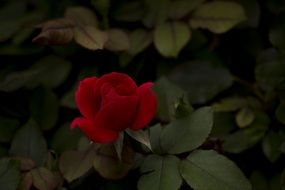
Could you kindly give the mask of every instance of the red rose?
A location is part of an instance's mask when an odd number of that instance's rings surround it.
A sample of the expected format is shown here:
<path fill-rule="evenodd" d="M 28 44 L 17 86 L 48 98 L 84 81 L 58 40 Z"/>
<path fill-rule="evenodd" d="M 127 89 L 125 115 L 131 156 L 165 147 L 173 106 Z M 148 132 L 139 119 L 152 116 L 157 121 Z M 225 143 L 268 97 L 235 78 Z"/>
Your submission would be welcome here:
<path fill-rule="evenodd" d="M 82 132 L 86 134 L 90 140 L 101 143 L 108 143 L 117 139 L 118 133 L 127 128 L 134 130 L 142 129 L 151 121 L 155 114 L 157 105 L 157 101 L 155 96 L 151 89 L 153 84 L 149 82 L 145 83 L 138 87 L 128 75 L 114 72 L 113 73 L 107 74 L 99 78 L 93 77 L 87 78 L 81 81 L 76 93 L 76 103 L 83 117 L 79 117 L 74 119 L 71 125 L 72 128 L 79 126 Z"/>

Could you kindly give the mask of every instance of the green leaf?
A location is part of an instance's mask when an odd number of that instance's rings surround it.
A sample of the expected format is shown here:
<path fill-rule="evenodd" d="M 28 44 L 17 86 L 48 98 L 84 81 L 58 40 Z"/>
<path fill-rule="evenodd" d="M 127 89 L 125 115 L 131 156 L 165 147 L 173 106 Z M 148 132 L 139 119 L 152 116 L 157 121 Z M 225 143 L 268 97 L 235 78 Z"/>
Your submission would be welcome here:
<path fill-rule="evenodd" d="M 271 43 L 283 53 L 285 52 L 285 38 L 283 34 L 284 34 L 285 30 L 285 25 L 284 23 L 285 17 L 284 13 L 283 15 L 279 16 L 282 18 L 279 18 L 278 22 L 273 25 L 270 29 L 269 34 L 269 39 Z"/>
<path fill-rule="evenodd" d="M 205 1 L 206 0 L 190 0 L 192 1 L 184 0 L 174 0 L 176 1 L 171 1 L 170 4 L 168 14 L 169 18 L 174 19 L 180 19 L 186 16 L 192 11 Z"/>
<path fill-rule="evenodd" d="M 88 170 L 92 168 L 92 166 L 96 153 L 97 145 L 92 145 L 85 151 L 73 151 L 75 150 L 69 151 L 65 151 L 61 156 L 59 162 L 59 167 L 62 174 L 65 179 L 69 182 L 70 182 L 84 175 Z"/>
<path fill-rule="evenodd" d="M 169 153 L 172 154 L 178 154 L 193 150 L 203 144 L 206 139 L 209 135 L 211 131 L 213 123 L 213 113 L 211 107 L 204 107 L 197 110 L 188 116 L 186 117 L 175 120 L 163 128 L 160 138 L 161 147 Z"/>
<path fill-rule="evenodd" d="M 180 171 L 182 176 L 191 187 L 196 190 L 231 190 L 252 190 L 251 185 L 238 167 L 231 161 L 227 158 L 211 150 L 197 150 L 188 156 L 186 160 L 182 161 L 180 167 Z"/>
<path fill-rule="evenodd" d="M 244 10 L 242 6 L 234 2 L 226 1 L 213 1 L 215 2 L 210 2 L 202 4 L 201 6 L 197 8 L 190 20 L 190 25 L 194 28 L 205 28 L 210 30 L 211 32 L 216 33 L 222 33 L 226 32 L 231 29 L 236 25 L 241 22 L 246 20 L 246 16 Z"/>
<path fill-rule="evenodd" d="M 76 148 L 80 138 L 82 135 L 82 134 L 78 128 L 72 129 L 70 129 L 69 124 L 70 123 L 62 125 L 57 131 L 56 131 L 54 135 L 51 139 L 51 148 L 53 149 L 58 153 L 65 152 L 63 151 L 68 150 L 75 149 Z"/>
<path fill-rule="evenodd" d="M 262 52 L 261 52 L 257 59 L 258 64 L 255 68 L 255 77 L 257 81 L 257 82 L 263 90 L 269 91 L 280 86 L 285 79 L 285 66 L 284 57 L 279 54 L 273 49 L 268 49 Z"/>
<path fill-rule="evenodd" d="M 252 109 L 248 108 L 249 107 L 246 107 L 242 108 L 236 115 L 236 119 L 235 117 L 237 125 L 241 128 L 247 127 L 249 125 L 253 122 L 255 118 L 255 114 Z"/>
<path fill-rule="evenodd" d="M 213 127 L 211 132 L 211 136 L 216 137 L 222 138 L 226 135 L 227 135 L 232 131 L 235 129 L 235 119 L 233 114 L 232 113 L 224 112 L 216 112 L 218 113 L 214 113 L 214 122 Z"/>
<path fill-rule="evenodd" d="M 47 156 L 47 145 L 45 140 L 37 124 L 31 118 L 24 126 L 19 129 L 15 135 L 11 144 L 10 152 L 11 156 L 18 156 L 26 158 L 31 158 L 38 165 L 36 166 L 41 166 L 45 163 Z"/>
<path fill-rule="evenodd" d="M 18 185 L 20 181 L 20 173 L 17 162 L 13 160 L 5 158 L 1 158 L 3 159 L 0 159 L 0 179 L 1 189 L 6 190 L 16 190 Z"/>
<path fill-rule="evenodd" d="M 181 89 L 164 77 L 163 77 L 156 81 L 153 87 L 153 89 L 157 97 L 158 103 L 157 113 L 157 117 L 164 121 L 168 121 L 174 118 L 176 110 L 175 106 L 178 101 L 179 103 L 179 98 L 183 98 L 185 103 L 189 105 L 189 109 L 192 109 L 188 102 L 186 93 Z"/>
<path fill-rule="evenodd" d="M 199 104 L 204 103 L 209 100 L 213 98 L 221 92 L 231 86 L 233 82 L 232 76 L 228 70 L 220 66 L 217 66 L 208 62 L 202 61 L 197 61 L 193 62 L 189 62 L 176 67 L 171 73 L 169 77 L 171 81 L 175 82 L 179 86 L 187 92 L 190 98 L 191 103 Z"/>
<path fill-rule="evenodd" d="M 41 84 L 47 87 L 53 88 L 57 87 L 65 81 L 65 80 L 68 76 L 71 70 L 71 63 L 59 57 L 55 56 L 47 56 L 42 59 L 41 59 L 28 70 L 33 71 L 38 71 L 35 76 L 31 79 L 27 85 L 27 86 L 31 88 L 35 88 L 37 85 Z"/>
<path fill-rule="evenodd" d="M 148 132 L 148 131 L 139 130 L 135 131 L 130 129 L 127 129 L 125 130 L 127 134 L 137 141 L 149 148 L 151 150 L 152 150 L 151 146 L 150 139 Z"/>
<path fill-rule="evenodd" d="M 266 2 L 265 0 L 266 4 L 270 11 L 277 14 L 280 13 L 285 10 L 285 2 L 282 0 L 266 0 Z"/>
<path fill-rule="evenodd" d="M 10 2 L 3 6 L 2 4 L 0 11 L 0 25 L 1 23 L 0 32 L 0 42 L 2 42 L 9 39 L 10 38 L 19 30 L 20 30 L 22 23 L 21 24 L 21 19 L 23 16 L 25 12 L 26 7 L 24 2 Z"/>
<path fill-rule="evenodd" d="M 276 117 L 278 120 L 280 122 L 285 125 L 285 102 L 281 102 L 278 106 L 275 112 Z"/>
<path fill-rule="evenodd" d="M 269 161 L 273 162 L 272 163 L 276 161 L 280 158 L 281 154 L 281 146 L 284 140 L 285 136 L 285 134 L 279 133 L 278 133 L 271 131 L 263 138 L 262 144 L 262 148 L 263 152 Z"/>
<path fill-rule="evenodd" d="M 130 41 L 130 47 L 128 51 L 131 55 L 135 55 L 141 52 L 149 46 L 152 42 L 152 34 L 146 30 L 142 29 L 137 29 L 130 33 L 130 37 L 129 35 Z"/>
<path fill-rule="evenodd" d="M 20 124 L 18 120 L 10 118 L 8 118 L 0 116 L 0 142 L 9 142 L 12 138 L 15 132 L 19 126 L 19 124 Z"/>
<path fill-rule="evenodd" d="M 121 161 L 122 159 L 122 154 L 124 142 L 124 132 L 120 132 L 118 137 L 116 141 L 113 143 L 114 145 L 115 150 L 117 154 L 119 160 Z"/>
<path fill-rule="evenodd" d="M 77 107 L 75 101 L 75 97 L 76 87 L 75 85 L 72 89 L 63 95 L 60 101 L 61 106 L 68 107 L 66 108 L 76 109 Z"/>
<path fill-rule="evenodd" d="M 182 183 L 182 180 L 178 170 L 179 159 L 177 157 L 170 155 L 166 156 L 150 155 L 146 157 L 143 163 L 140 168 L 142 174 L 143 173 L 147 173 L 143 175 L 139 178 L 138 184 L 138 190 L 178 190 Z"/>
<path fill-rule="evenodd" d="M 123 30 L 117 29 L 111 29 L 107 31 L 108 36 L 108 40 L 104 46 L 107 49 L 113 51 L 119 51 L 128 50 L 130 47 L 130 43 L 129 36 Z"/>
<path fill-rule="evenodd" d="M 168 57 L 177 57 L 182 48 L 187 44 L 190 39 L 191 35 L 191 33 L 189 28 L 186 23 L 175 21 L 177 22 L 167 22 L 159 25 L 155 28 L 154 35 L 154 43 L 156 48 L 163 56 Z"/>
<path fill-rule="evenodd" d="M 141 20 L 144 16 L 145 11 L 145 7 L 143 3 L 139 1 L 134 1 L 132 2 L 124 3 L 119 6 L 114 12 L 113 15 L 115 18 L 116 19 L 120 21 L 131 22 L 135 22 Z"/>
<path fill-rule="evenodd" d="M 157 1 L 149 0 L 144 0 L 144 3 L 146 8 L 144 13 L 145 13 L 142 19 L 143 23 L 146 27 L 151 28 L 159 25 L 165 22 L 167 18 L 168 10 L 170 2 L 170 0 L 155 0 Z"/>
<path fill-rule="evenodd" d="M 126 146 L 123 147 L 122 152 L 122 157 L 121 162 L 119 159 L 115 149 L 113 145 L 111 144 L 105 144 L 107 145 L 102 145 L 98 150 L 93 163 L 93 166 L 98 173 L 103 177 L 107 179 L 111 179 L 113 180 L 122 178 L 126 176 L 131 168 L 133 168 L 134 164 L 134 159 L 135 153 L 130 147 Z"/>
<path fill-rule="evenodd" d="M 162 154 L 166 152 L 163 150 L 162 149 L 160 141 L 160 136 L 162 132 L 163 127 L 161 127 L 163 126 L 159 123 L 155 125 L 150 127 L 150 141 L 152 149 L 153 152 L 158 154 Z"/>
<path fill-rule="evenodd" d="M 231 153 L 239 153 L 252 147 L 258 143 L 264 136 L 267 130 L 270 123 L 270 119 L 269 118 L 265 113 L 261 112 L 257 112 L 255 118 L 255 120 L 247 127 L 243 129 L 237 131 L 224 137 L 224 141 L 223 146 L 224 150 Z"/>
<path fill-rule="evenodd" d="M 251 183 L 253 188 L 253 190 L 267 190 L 269 189 L 268 184 L 268 180 L 264 174 L 259 171 L 255 171 L 251 174 L 250 179 Z"/>
<path fill-rule="evenodd" d="M 48 130 L 55 126 L 56 123 L 58 118 L 59 110 L 59 101 L 56 95 L 50 90 L 46 88 L 40 87 L 34 90 L 32 95 L 31 98 L 30 107 L 31 115 L 43 130 Z"/>

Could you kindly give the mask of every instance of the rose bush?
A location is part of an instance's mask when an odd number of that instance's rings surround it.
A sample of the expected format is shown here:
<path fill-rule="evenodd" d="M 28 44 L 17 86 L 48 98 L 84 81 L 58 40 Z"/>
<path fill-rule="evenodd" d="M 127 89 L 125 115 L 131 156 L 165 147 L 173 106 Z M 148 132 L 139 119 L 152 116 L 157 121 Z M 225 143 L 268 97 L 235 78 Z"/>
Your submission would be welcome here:
<path fill-rule="evenodd" d="M 80 130 L 92 141 L 100 143 L 108 143 L 116 140 L 118 136 L 118 133 L 127 128 L 134 130 L 138 130 L 143 128 L 151 121 L 155 114 L 157 105 L 155 94 L 150 90 L 153 84 L 150 82 L 145 83 L 138 87 L 134 81 L 129 76 L 125 74 L 113 72 L 114 73 L 107 74 L 99 78 L 93 77 L 87 78 L 81 81 L 76 93 L 76 103 L 83 117 L 75 118 L 71 125 L 71 129 L 79 125 Z"/>

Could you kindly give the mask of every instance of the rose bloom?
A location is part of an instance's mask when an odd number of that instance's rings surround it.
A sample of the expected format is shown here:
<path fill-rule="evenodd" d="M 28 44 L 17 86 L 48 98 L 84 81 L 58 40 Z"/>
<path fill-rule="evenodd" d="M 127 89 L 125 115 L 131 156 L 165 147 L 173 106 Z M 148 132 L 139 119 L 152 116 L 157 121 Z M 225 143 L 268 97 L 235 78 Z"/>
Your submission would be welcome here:
<path fill-rule="evenodd" d="M 127 128 L 134 130 L 138 130 L 144 128 L 153 118 L 156 112 L 157 102 L 155 95 L 151 90 L 153 83 L 149 82 L 145 83 L 138 87 L 134 81 L 129 76 L 125 74 L 113 72 L 114 73 L 106 74 L 99 78 L 94 77 L 86 78 L 80 82 L 80 84 L 76 92 L 76 103 L 83 117 L 79 117 L 74 119 L 71 125 L 71 128 L 78 126 L 81 130 L 92 141 L 100 143 L 109 143 L 116 140 L 119 133 Z"/>

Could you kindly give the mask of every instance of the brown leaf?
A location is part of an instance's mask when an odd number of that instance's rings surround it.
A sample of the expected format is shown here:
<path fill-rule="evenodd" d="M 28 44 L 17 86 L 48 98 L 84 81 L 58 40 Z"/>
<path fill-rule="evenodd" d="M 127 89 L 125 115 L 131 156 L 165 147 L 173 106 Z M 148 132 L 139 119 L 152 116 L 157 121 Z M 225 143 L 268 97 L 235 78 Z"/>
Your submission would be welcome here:
<path fill-rule="evenodd" d="M 74 31 L 74 38 L 77 43 L 84 47 L 88 49 L 95 50 L 99 49 L 103 49 L 104 46 L 108 39 L 108 37 L 107 33 L 100 30 L 93 26 L 89 26 L 87 25 L 85 26 L 79 27 L 75 27 L 73 31 Z"/>
<path fill-rule="evenodd" d="M 33 42 L 44 45 L 60 45 L 68 43 L 72 40 L 74 36 L 73 29 L 75 26 L 74 21 L 71 20 L 67 18 L 61 18 L 59 19 L 51 20 L 37 26 L 43 29 L 42 30 L 40 34 L 33 39 Z"/>
<path fill-rule="evenodd" d="M 105 48 L 110 50 L 113 51 L 119 51 L 128 50 L 130 47 L 130 41 L 128 35 L 123 30 L 117 29 L 111 29 L 107 31 L 109 39 L 108 40 L 105 45 Z"/>
<path fill-rule="evenodd" d="M 66 9 L 64 17 L 73 20 L 77 25 L 82 26 L 88 25 L 97 27 L 98 25 L 98 21 L 96 16 L 94 13 L 94 12 L 87 8 L 79 6 L 75 6 L 77 7 L 70 7 Z"/>
<path fill-rule="evenodd" d="M 59 184 L 58 176 L 54 175 L 54 173 L 49 170 L 45 168 L 41 167 L 41 168 L 32 169 L 31 174 L 33 178 L 33 183 L 34 187 L 35 187 L 40 190 L 54 190 Z"/>
<path fill-rule="evenodd" d="M 31 172 L 26 172 L 28 173 L 24 173 L 22 177 L 22 179 L 18 187 L 18 190 L 29 190 L 31 187 L 33 183 L 33 180 Z"/>

